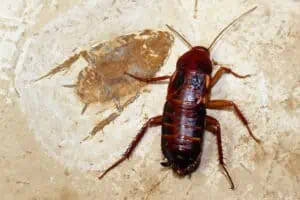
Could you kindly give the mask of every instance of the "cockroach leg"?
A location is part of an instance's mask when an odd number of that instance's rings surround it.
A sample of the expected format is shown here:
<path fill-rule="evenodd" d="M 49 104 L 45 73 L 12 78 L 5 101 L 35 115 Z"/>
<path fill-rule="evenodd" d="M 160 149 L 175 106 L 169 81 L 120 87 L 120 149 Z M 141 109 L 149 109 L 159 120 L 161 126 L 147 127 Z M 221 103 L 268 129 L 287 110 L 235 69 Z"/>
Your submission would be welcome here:
<path fill-rule="evenodd" d="M 122 105 L 121 107 L 120 101 L 118 97 L 114 96 L 113 99 L 114 104 L 116 108 L 119 112 L 122 112 L 123 110 Z"/>
<path fill-rule="evenodd" d="M 159 81 L 166 80 L 171 78 L 172 77 L 168 75 L 164 76 L 157 77 L 151 78 L 147 78 L 139 77 L 129 73 L 125 72 L 125 74 L 133 78 L 142 82 L 150 83 Z"/>
<path fill-rule="evenodd" d="M 77 85 L 75 84 L 65 84 L 67 85 L 62 85 L 62 87 L 71 88 L 76 88 Z"/>
<path fill-rule="evenodd" d="M 88 138 L 83 139 L 85 140 L 89 139 L 96 135 L 99 131 L 104 129 L 104 127 L 117 118 L 121 114 L 125 107 L 131 103 L 136 99 L 134 98 L 127 100 L 126 102 L 121 105 L 119 101 L 119 106 L 120 106 L 118 112 L 111 113 L 109 116 L 99 122 L 93 129 L 89 134 L 90 135 L 86 137 Z M 102 112 L 103 111 L 100 111 L 95 114 L 98 114 Z M 113 98 L 114 100 L 118 100 L 117 98 Z M 117 106 L 116 103 L 118 102 L 114 102 L 115 104 L 115 106 Z"/>
<path fill-rule="evenodd" d="M 212 133 L 216 136 L 218 151 L 218 153 L 219 163 L 225 173 L 225 175 L 229 182 L 231 186 L 231 189 L 235 189 L 235 186 L 229 173 L 226 167 L 225 166 L 223 154 L 222 145 L 221 130 L 219 122 L 214 118 L 210 116 L 207 115 L 205 119 L 205 123 L 206 123 L 205 129 Z"/>
<path fill-rule="evenodd" d="M 249 126 L 249 124 L 247 120 L 242 113 L 238 107 L 234 102 L 226 100 L 211 100 L 207 102 L 206 107 L 209 109 L 224 109 L 232 107 L 234 108 L 234 110 L 238 117 L 246 127 L 250 136 L 258 143 L 262 142 L 254 136 Z"/>
<path fill-rule="evenodd" d="M 238 78 L 246 78 L 251 76 L 249 75 L 240 75 L 234 72 L 229 68 L 225 67 L 221 67 L 216 73 L 211 80 L 210 87 L 211 88 L 216 84 L 223 74 L 228 73 L 229 73 Z"/>
<path fill-rule="evenodd" d="M 93 129 L 89 134 L 90 135 L 88 135 L 81 140 L 81 143 L 90 139 L 93 137 L 101 130 L 112 121 L 116 119 L 120 114 L 121 113 L 113 113 L 108 116 L 108 117 L 104 119 L 96 125 Z"/>
<path fill-rule="evenodd" d="M 153 126 L 157 126 L 162 124 L 162 116 L 158 116 L 151 118 L 147 121 L 139 132 L 129 146 L 125 152 L 119 160 L 117 161 L 107 169 L 105 170 L 101 176 L 99 176 L 99 179 L 101 179 L 111 170 L 120 164 L 125 160 L 129 158 L 134 150 L 137 146 L 145 134 L 148 128 Z"/>
<path fill-rule="evenodd" d="M 120 114 L 121 113 L 113 113 L 111 114 L 106 118 L 96 125 L 90 133 L 91 136 L 95 136 L 97 132 L 99 132 L 101 130 L 112 121 L 116 119 Z"/>
<path fill-rule="evenodd" d="M 44 75 L 34 80 L 33 82 L 36 82 L 43 79 L 54 75 L 60 72 L 67 70 L 69 70 L 72 64 L 78 60 L 81 55 L 86 61 L 90 63 L 92 60 L 87 51 L 82 51 L 72 56 L 66 60 L 61 64 L 51 70 L 51 71 Z"/>
<path fill-rule="evenodd" d="M 90 104 L 85 104 L 83 108 L 82 107 L 81 115 L 83 115 L 88 107 L 89 105 Z"/>

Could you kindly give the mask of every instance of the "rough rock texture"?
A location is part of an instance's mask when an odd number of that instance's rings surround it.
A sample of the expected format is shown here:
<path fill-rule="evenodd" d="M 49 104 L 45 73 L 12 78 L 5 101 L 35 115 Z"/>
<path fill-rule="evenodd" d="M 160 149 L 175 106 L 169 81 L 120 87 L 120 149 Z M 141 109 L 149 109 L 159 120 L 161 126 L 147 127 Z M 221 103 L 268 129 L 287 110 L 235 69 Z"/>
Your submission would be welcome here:
<path fill-rule="evenodd" d="M 300 2 L 295 0 L 281 1 L 254 0 L 246 1 L 237 0 L 209 1 L 198 0 L 197 17 L 194 17 L 194 1 L 172 0 L 135 1 L 115 0 L 43 0 L 21 0 L 13 1 L 3 0 L 0 6 L 0 101 L 1 105 L 0 126 L 0 199 L 184 199 L 300 199 L 300 131 Z M 87 48 L 97 41 L 109 40 L 120 35 L 149 28 L 154 29 L 165 29 L 164 24 L 170 24 L 185 35 L 192 44 L 207 46 L 224 26 L 241 13 L 255 5 L 259 8 L 243 20 L 228 32 L 215 49 L 213 56 L 218 62 L 228 64 L 239 74 L 252 74 L 251 78 L 239 80 L 229 75 L 223 77 L 213 90 L 212 99 L 233 99 L 249 119 L 254 133 L 264 142 L 260 145 L 255 144 L 249 137 L 245 129 L 231 111 L 208 111 L 221 122 L 226 163 L 237 186 L 236 191 L 231 191 L 218 166 L 215 139 L 213 135 L 206 133 L 205 149 L 201 165 L 191 178 L 178 179 L 170 170 L 163 170 L 159 164 L 161 160 L 159 128 L 151 128 L 132 158 L 110 173 L 101 181 L 96 180 L 97 170 L 102 170 L 111 164 L 121 154 L 147 118 L 161 113 L 167 85 L 147 85 L 148 92 L 144 92 L 134 103 L 130 104 L 118 118 L 92 139 L 80 144 L 82 137 L 98 120 L 94 109 L 88 110 L 84 116 L 80 115 L 81 105 L 71 90 L 60 88 L 54 91 L 53 87 L 59 79 L 53 78 L 35 85 L 30 81 L 68 58 L 75 51 Z M 168 61 L 159 73 L 160 75 L 173 73 L 177 57 L 188 50 L 177 37 Z M 34 87 L 42 87 L 49 95 L 35 93 Z M 62 84 L 69 83 L 76 74 L 71 73 Z M 87 63 L 80 61 L 74 65 L 83 66 Z"/>

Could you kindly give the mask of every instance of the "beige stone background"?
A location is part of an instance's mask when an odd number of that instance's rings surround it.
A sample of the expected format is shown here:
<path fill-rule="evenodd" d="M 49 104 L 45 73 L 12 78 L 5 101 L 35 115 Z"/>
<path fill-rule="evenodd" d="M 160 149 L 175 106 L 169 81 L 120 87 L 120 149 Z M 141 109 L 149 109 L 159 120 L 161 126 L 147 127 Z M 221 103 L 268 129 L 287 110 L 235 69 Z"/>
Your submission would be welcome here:
<path fill-rule="evenodd" d="M 0 111 L 0 199 L 127 199 L 288 199 L 293 200 L 300 199 L 300 122 L 300 1 L 294 0 L 283 1 L 249 0 L 199 1 L 197 15 L 194 19 L 194 0 L 155 0 L 151 1 L 105 0 L 18 0 L 14 1 L 2 0 L 0 7 Z M 122 34 L 147 28 L 164 29 L 164 24 L 171 24 L 186 36 L 192 44 L 208 45 L 220 30 L 234 18 L 255 5 L 259 6 L 257 10 L 243 20 L 226 34 L 214 52 L 214 56 L 219 62 L 231 64 L 234 70 L 242 74 L 254 74 L 250 79 L 240 80 L 225 75 L 214 89 L 212 94 L 213 98 L 233 99 L 241 108 L 250 121 L 254 133 L 263 141 L 262 145 L 257 145 L 249 138 L 245 129 L 232 112 L 220 111 L 208 112 L 220 120 L 224 139 L 224 152 L 228 168 L 237 186 L 236 191 L 231 191 L 218 166 L 215 139 L 213 135 L 207 133 L 204 153 L 201 165 L 192 176 L 181 179 L 174 176 L 171 170 L 162 169 L 159 163 L 162 159 L 160 149 L 160 128 L 152 128 L 138 148 L 133 157 L 105 177 L 102 181 L 97 181 L 95 169 L 102 170 L 114 161 L 123 152 L 146 118 L 161 113 L 166 89 L 164 85 L 148 85 L 149 92 L 141 95 L 134 103 L 127 107 L 121 116 L 90 141 L 81 145 L 80 140 L 98 119 L 94 111 L 89 111 L 85 116 L 80 116 L 81 105 L 72 92 L 59 87 L 63 81 L 69 81 L 62 76 L 34 84 L 30 81 L 71 55 L 74 49 L 84 49 L 96 41 L 108 40 Z M 187 50 L 177 38 L 170 57 L 159 74 L 169 74 L 174 70 L 176 59 Z"/>

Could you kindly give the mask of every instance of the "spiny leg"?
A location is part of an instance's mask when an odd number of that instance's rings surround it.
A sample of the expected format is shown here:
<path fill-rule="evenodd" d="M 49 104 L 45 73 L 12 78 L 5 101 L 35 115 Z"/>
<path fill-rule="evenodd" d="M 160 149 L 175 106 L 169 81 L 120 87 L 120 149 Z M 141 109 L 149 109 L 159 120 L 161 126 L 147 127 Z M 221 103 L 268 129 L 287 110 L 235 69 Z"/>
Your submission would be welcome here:
<path fill-rule="evenodd" d="M 147 78 L 139 77 L 129 73 L 125 72 L 125 74 L 133 78 L 142 82 L 150 83 L 159 81 L 166 80 L 171 78 L 172 77 L 167 75 L 165 76 L 155 77 L 151 78 Z"/>
<path fill-rule="evenodd" d="M 113 113 L 109 115 L 109 116 L 102 120 L 98 123 L 96 124 L 92 130 L 93 131 L 90 131 L 88 135 L 82 139 L 81 143 L 88 140 L 89 139 L 93 138 L 99 131 L 103 130 L 106 125 L 107 127 L 107 125 L 118 117 L 119 117 L 121 113 Z"/>
<path fill-rule="evenodd" d="M 216 84 L 223 74 L 228 73 L 229 73 L 238 78 L 246 78 L 251 76 L 249 75 L 240 75 L 234 72 L 229 68 L 225 67 L 220 67 L 214 76 L 212 77 L 211 82 L 209 87 L 211 88 Z"/>
<path fill-rule="evenodd" d="M 96 135 L 97 132 L 101 130 L 112 121 L 116 119 L 120 114 L 121 113 L 113 113 L 111 114 L 106 118 L 96 125 L 90 133 L 89 135 L 93 136 Z"/>
<path fill-rule="evenodd" d="M 83 115 L 87 109 L 89 105 L 90 104 L 85 103 L 84 106 L 81 111 L 81 115 Z"/>
<path fill-rule="evenodd" d="M 65 84 L 67 85 L 62 85 L 62 87 L 71 88 L 76 88 L 77 86 L 77 84 Z"/>
<path fill-rule="evenodd" d="M 148 128 L 152 126 L 157 126 L 162 124 L 162 116 L 158 116 L 151 118 L 147 121 L 139 132 L 129 146 L 125 152 L 120 159 L 103 172 L 103 174 L 98 178 L 101 179 L 111 170 L 123 162 L 124 160 L 129 158 L 145 134 Z"/>
<path fill-rule="evenodd" d="M 89 134 L 90 135 L 86 137 L 81 141 L 84 141 L 90 138 L 91 138 L 97 134 L 97 132 L 101 131 L 107 125 L 112 121 L 116 119 L 119 115 L 120 116 L 123 111 L 124 108 L 130 104 L 136 99 L 134 98 L 127 100 L 126 102 L 121 104 L 122 103 L 118 102 L 120 104 L 116 105 L 116 103 L 115 106 L 119 106 L 118 112 L 111 113 L 110 115 L 103 120 L 98 123 Z M 97 114 L 101 113 L 101 111 L 100 111 L 95 114 Z M 115 98 L 114 96 L 113 99 Z M 113 102 L 115 103 L 117 102 Z"/>
<path fill-rule="evenodd" d="M 215 134 L 217 142 L 218 152 L 219 163 L 222 168 L 223 169 L 228 180 L 231 186 L 231 189 L 235 189 L 235 186 L 229 173 L 226 167 L 225 166 L 223 154 L 222 145 L 221 130 L 219 122 L 214 118 L 210 116 L 206 116 L 205 121 L 205 129 Z"/>
<path fill-rule="evenodd" d="M 119 112 L 122 112 L 123 111 L 123 107 L 122 107 L 120 102 L 120 98 L 116 96 L 113 96 L 113 101 L 116 108 Z"/>
<path fill-rule="evenodd" d="M 121 113 L 113 113 L 111 114 L 106 118 L 99 122 L 86 137 L 82 139 L 81 143 L 88 140 L 89 139 L 91 139 L 93 137 L 101 130 L 112 121 L 116 119 L 120 114 Z"/>
<path fill-rule="evenodd" d="M 238 117 L 246 127 L 250 136 L 258 143 L 260 143 L 260 140 L 255 137 L 252 132 L 249 126 L 249 124 L 247 120 L 242 113 L 238 107 L 234 102 L 226 100 L 211 100 L 206 103 L 206 108 L 211 109 L 220 109 L 233 108 Z"/>
<path fill-rule="evenodd" d="M 34 82 L 36 82 L 43 79 L 56 74 L 65 70 L 69 70 L 72 64 L 78 60 L 81 55 L 86 61 L 90 63 L 92 60 L 90 56 L 89 56 L 87 51 L 82 51 L 72 56 L 66 60 L 61 64 L 54 68 L 46 74 L 34 80 Z"/>

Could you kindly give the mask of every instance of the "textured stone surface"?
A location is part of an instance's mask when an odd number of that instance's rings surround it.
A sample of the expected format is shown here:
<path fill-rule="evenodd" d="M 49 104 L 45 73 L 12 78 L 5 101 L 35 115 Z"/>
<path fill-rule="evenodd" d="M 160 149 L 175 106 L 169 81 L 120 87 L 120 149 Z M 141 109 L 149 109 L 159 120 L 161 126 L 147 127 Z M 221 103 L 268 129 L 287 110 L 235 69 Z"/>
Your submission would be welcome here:
<path fill-rule="evenodd" d="M 280 199 L 299 199 L 300 163 L 300 28 L 300 1 L 260 1 L 256 0 L 246 1 L 229 0 L 208 2 L 199 0 L 197 18 L 194 18 L 194 1 L 172 0 L 137 1 L 63 0 L 42 1 L 38 0 L 14 1 L 3 0 L 0 6 L 0 100 L 1 105 L 0 128 L 0 199 L 179 199 Z M 148 92 L 143 93 L 135 102 L 127 107 L 119 118 L 104 128 L 103 133 L 86 142 L 84 148 L 76 148 L 84 132 L 90 129 L 100 115 L 95 117 L 95 111 L 89 111 L 83 116 L 78 115 L 81 108 L 73 92 L 65 89 L 53 89 L 54 82 L 60 80 L 54 78 L 34 85 L 30 81 L 71 55 L 79 49 L 83 49 L 98 41 L 108 40 L 122 34 L 142 30 L 146 28 L 164 29 L 164 24 L 170 24 L 183 33 L 192 44 L 208 45 L 222 28 L 237 16 L 255 5 L 259 8 L 229 31 L 214 51 L 214 58 L 222 63 L 230 64 L 232 69 L 241 74 L 253 74 L 251 78 L 244 80 L 239 80 L 229 75 L 223 77 L 213 90 L 212 97 L 234 100 L 249 119 L 254 133 L 263 140 L 262 145 L 257 145 L 248 136 L 246 130 L 232 112 L 220 111 L 208 112 L 220 120 L 223 134 L 224 150 L 227 165 L 237 186 L 236 191 L 231 191 L 218 166 L 215 137 L 207 132 L 204 153 L 201 165 L 191 178 L 177 179 L 170 170 L 163 170 L 159 164 L 161 160 L 159 128 L 152 128 L 129 161 L 123 164 L 109 174 L 101 182 L 96 179 L 96 169 L 102 170 L 111 164 L 121 154 L 147 118 L 161 113 L 167 85 L 148 85 Z M 187 50 L 180 40 L 176 39 L 171 55 L 159 74 L 170 74 L 174 69 L 177 58 Z M 35 94 L 27 88 L 41 87 L 49 92 L 49 96 Z M 65 98 L 59 103 L 53 103 L 59 95 Z M 65 81 L 72 80 L 72 74 Z M 85 63 L 79 62 L 75 64 L 80 66 Z M 76 140 L 63 140 L 72 137 Z M 39 106 L 42 101 L 46 106 Z"/>

